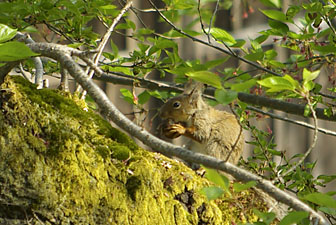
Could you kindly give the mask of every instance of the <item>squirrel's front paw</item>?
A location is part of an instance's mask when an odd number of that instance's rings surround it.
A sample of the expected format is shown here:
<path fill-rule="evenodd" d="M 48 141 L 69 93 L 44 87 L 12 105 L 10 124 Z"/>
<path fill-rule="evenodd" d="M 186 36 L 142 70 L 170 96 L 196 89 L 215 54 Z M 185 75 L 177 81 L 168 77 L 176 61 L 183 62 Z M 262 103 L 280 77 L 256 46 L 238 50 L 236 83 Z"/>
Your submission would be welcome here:
<path fill-rule="evenodd" d="M 168 138 L 169 138 L 173 139 L 178 137 L 185 133 L 186 129 L 182 124 L 176 123 L 178 124 L 166 124 L 162 129 L 162 134 Z"/>

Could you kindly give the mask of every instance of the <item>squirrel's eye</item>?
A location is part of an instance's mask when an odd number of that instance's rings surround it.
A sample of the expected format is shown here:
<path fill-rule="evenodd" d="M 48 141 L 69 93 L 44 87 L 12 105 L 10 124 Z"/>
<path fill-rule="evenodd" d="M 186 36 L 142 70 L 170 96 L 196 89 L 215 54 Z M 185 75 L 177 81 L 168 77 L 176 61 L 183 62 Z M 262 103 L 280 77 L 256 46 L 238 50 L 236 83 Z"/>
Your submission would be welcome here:
<path fill-rule="evenodd" d="M 173 103 L 173 107 L 177 109 L 178 108 L 179 108 L 181 104 L 179 104 L 181 103 L 177 101 Z"/>

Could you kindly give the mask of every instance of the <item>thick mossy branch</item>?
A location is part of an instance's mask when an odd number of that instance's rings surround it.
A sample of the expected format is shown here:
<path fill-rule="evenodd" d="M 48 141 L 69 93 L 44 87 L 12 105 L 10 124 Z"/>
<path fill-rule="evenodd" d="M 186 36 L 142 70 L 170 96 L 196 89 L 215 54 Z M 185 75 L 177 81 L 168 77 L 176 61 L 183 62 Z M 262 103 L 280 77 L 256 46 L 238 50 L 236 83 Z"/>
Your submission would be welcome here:
<path fill-rule="evenodd" d="M 251 203 L 256 197 L 248 192 L 239 193 L 216 202 L 209 202 L 199 192 L 202 187 L 211 185 L 206 179 L 202 178 L 181 163 L 156 153 L 151 153 L 141 149 L 126 135 L 113 127 L 98 115 L 90 111 L 86 112 L 86 104 L 74 96 L 54 90 L 43 89 L 39 90 L 21 77 L 7 76 L 0 89 L 0 223 L 19 224 L 39 224 L 44 223 L 59 224 L 228 224 L 256 220 L 251 208 L 255 207 L 264 208 L 261 200 Z M 238 205 L 235 199 L 241 199 Z M 177 196 L 188 196 L 182 198 Z"/>

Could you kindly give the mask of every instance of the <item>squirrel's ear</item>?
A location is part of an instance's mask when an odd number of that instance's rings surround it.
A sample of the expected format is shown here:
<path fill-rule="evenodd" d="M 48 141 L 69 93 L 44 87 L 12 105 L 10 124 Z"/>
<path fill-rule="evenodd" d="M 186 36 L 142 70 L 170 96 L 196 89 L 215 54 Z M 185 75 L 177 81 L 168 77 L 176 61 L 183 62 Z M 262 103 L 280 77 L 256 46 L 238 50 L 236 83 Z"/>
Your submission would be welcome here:
<path fill-rule="evenodd" d="M 203 84 L 198 82 L 193 82 L 195 83 L 189 84 L 189 82 L 185 89 L 185 91 L 184 93 L 188 95 L 189 103 L 190 104 L 195 104 L 197 108 L 203 101 L 202 98 L 202 94 L 204 85 Z"/>
<path fill-rule="evenodd" d="M 204 86 L 203 83 L 193 81 L 191 78 L 186 84 L 185 87 L 184 94 L 187 95 L 191 95 L 198 94 L 200 97 L 203 91 Z"/>

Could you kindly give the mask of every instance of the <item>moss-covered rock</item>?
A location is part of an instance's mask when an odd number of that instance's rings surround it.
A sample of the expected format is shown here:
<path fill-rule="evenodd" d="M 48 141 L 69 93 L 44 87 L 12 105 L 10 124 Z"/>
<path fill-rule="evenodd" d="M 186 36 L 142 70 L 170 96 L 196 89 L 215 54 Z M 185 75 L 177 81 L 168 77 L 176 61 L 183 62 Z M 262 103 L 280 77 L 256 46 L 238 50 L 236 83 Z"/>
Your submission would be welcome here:
<path fill-rule="evenodd" d="M 98 115 L 86 109 L 85 103 L 66 93 L 45 89 L 40 90 L 20 77 L 8 76 L 0 88 L 0 223 L 18 224 L 107 224 L 229 224 L 254 218 L 251 213 L 253 206 L 248 197 L 237 196 L 210 202 L 199 192 L 204 186 L 208 186 L 209 182 L 181 163 L 156 153 L 152 153 L 139 148 L 128 136 L 113 127 Z M 235 203 L 239 197 L 244 199 L 239 204 Z"/>

